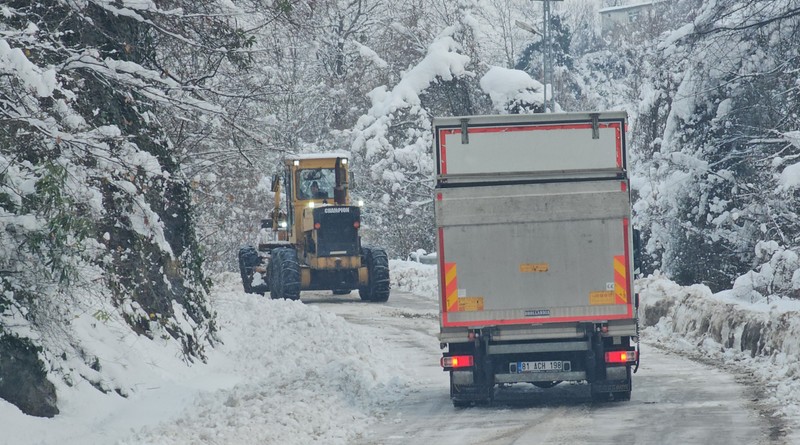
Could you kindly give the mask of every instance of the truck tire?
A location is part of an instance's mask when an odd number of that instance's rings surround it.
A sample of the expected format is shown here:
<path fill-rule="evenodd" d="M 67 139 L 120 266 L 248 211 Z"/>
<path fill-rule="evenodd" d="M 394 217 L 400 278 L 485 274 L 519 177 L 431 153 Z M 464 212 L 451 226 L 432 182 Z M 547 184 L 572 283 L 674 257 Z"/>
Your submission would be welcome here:
<path fill-rule="evenodd" d="M 362 248 L 362 264 L 366 265 L 368 272 L 368 282 L 367 286 L 359 288 L 359 295 L 362 300 L 373 302 L 387 302 L 390 292 L 390 286 L 388 257 L 385 251 L 380 248 Z"/>
<path fill-rule="evenodd" d="M 472 401 L 455 399 L 452 399 L 453 406 L 456 408 L 465 408 L 470 407 L 473 403 Z"/>
<path fill-rule="evenodd" d="M 271 285 L 270 295 L 272 299 L 284 299 L 295 300 L 299 299 L 300 287 L 300 268 L 295 249 L 291 248 L 278 248 L 272 250 L 270 267 Z"/>
<path fill-rule="evenodd" d="M 244 290 L 247 293 L 251 293 L 264 295 L 269 289 L 268 283 L 262 285 L 252 286 L 254 270 L 261 262 L 261 259 L 255 247 L 251 245 L 244 245 L 239 249 L 238 256 L 240 273 Z"/>

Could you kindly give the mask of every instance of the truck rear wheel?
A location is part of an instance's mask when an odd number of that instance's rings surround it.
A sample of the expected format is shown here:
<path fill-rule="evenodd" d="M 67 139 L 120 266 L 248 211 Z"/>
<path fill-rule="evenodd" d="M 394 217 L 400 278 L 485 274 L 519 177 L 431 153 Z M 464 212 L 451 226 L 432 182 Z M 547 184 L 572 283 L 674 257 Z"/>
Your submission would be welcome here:
<path fill-rule="evenodd" d="M 261 264 L 261 259 L 255 247 L 251 245 L 244 245 L 239 249 L 238 256 L 240 273 L 244 290 L 247 293 L 252 293 L 264 295 L 269 289 L 268 283 L 253 285 L 253 275 L 257 266 Z"/>
<path fill-rule="evenodd" d="M 465 408 L 470 407 L 473 403 L 472 401 L 462 400 L 456 399 L 452 399 L 453 406 L 456 408 Z"/>
<path fill-rule="evenodd" d="M 271 281 L 271 299 L 286 299 L 295 300 L 299 299 L 300 287 L 300 268 L 295 250 L 291 248 L 278 248 L 272 250 L 271 257 L 270 271 Z"/>
<path fill-rule="evenodd" d="M 367 286 L 359 288 L 359 295 L 362 300 L 374 302 L 387 302 L 390 292 L 390 286 L 388 257 L 385 251 L 380 248 L 362 248 L 362 254 L 363 264 L 366 265 L 368 272 L 368 282 Z"/>

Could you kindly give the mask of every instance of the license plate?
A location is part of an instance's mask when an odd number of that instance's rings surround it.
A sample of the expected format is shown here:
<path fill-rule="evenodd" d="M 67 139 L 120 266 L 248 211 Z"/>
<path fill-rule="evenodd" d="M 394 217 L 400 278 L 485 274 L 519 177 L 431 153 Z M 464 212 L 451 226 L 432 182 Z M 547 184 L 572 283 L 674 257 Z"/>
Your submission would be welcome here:
<path fill-rule="evenodd" d="M 565 370 L 569 362 L 557 361 L 534 361 L 532 362 L 512 362 L 509 367 L 511 373 L 547 372 L 560 372 Z"/>

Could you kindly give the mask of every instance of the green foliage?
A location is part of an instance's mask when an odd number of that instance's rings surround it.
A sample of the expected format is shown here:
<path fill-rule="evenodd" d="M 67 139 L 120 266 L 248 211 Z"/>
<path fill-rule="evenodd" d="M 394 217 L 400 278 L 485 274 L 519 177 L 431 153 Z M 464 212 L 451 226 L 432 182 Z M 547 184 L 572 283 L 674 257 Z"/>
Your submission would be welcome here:
<path fill-rule="evenodd" d="M 570 46 L 572 38 L 572 33 L 568 25 L 562 21 L 561 17 L 557 15 L 551 15 L 549 32 L 551 33 L 553 62 L 554 66 L 559 66 L 564 67 L 570 70 L 573 69 L 573 58 L 570 50 Z M 545 50 L 544 42 L 542 38 L 537 37 L 535 41 L 528 44 L 520 55 L 514 69 L 526 71 L 535 78 L 542 78 L 540 71 L 542 66 L 543 54 Z"/>
<path fill-rule="evenodd" d="M 290 0 L 279 0 L 274 3 L 273 7 L 280 13 L 285 15 L 289 15 L 293 10 L 293 2 Z"/>
<path fill-rule="evenodd" d="M 81 256 L 85 250 L 82 241 L 93 236 L 94 225 L 90 218 L 80 215 L 81 205 L 67 193 L 67 171 L 65 167 L 55 162 L 47 161 L 38 169 L 39 177 L 35 185 L 35 193 L 25 196 L 22 205 L 18 210 L 20 214 L 30 214 L 45 222 L 44 227 L 38 230 L 21 232 L 24 239 L 23 247 L 37 257 L 43 266 L 42 272 L 62 286 L 68 286 L 75 280 L 77 272 L 71 258 Z"/>

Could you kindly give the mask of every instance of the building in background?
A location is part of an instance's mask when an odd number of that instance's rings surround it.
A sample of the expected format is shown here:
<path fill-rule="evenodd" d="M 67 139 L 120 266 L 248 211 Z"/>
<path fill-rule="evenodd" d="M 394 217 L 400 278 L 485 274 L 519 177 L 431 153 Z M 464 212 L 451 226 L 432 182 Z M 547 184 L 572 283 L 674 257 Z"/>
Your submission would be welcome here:
<path fill-rule="evenodd" d="M 602 31 L 604 35 L 612 33 L 616 30 L 624 30 L 632 23 L 644 20 L 652 21 L 658 17 L 660 11 L 669 2 L 661 0 L 620 6 L 607 7 L 600 9 Z"/>

